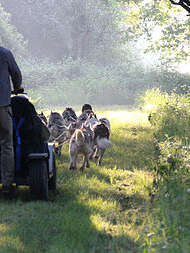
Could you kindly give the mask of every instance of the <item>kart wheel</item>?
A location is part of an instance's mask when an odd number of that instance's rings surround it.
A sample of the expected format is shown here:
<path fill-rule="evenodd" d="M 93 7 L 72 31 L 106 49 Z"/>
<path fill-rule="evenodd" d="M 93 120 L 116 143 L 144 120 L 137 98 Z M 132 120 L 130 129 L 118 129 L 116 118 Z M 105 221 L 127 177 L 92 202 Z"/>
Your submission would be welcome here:
<path fill-rule="evenodd" d="M 33 160 L 29 163 L 28 168 L 29 166 L 29 182 L 30 190 L 32 198 L 40 200 L 48 200 L 48 181 L 47 166 L 47 162 L 44 160 Z"/>
<path fill-rule="evenodd" d="M 55 157 L 54 151 L 53 153 L 52 156 L 53 154 L 52 163 L 53 168 L 52 170 L 53 174 L 51 178 L 50 177 L 48 185 L 50 190 L 54 190 L 55 192 L 56 188 L 56 185 L 57 171 Z"/>

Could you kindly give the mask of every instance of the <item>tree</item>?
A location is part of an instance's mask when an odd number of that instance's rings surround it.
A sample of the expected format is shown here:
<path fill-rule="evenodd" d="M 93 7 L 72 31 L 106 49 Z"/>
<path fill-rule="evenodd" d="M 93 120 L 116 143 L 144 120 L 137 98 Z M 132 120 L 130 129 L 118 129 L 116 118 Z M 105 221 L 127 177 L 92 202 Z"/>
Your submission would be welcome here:
<path fill-rule="evenodd" d="M 176 2 L 172 0 L 170 0 L 171 3 L 175 5 L 179 5 L 183 8 L 190 13 L 190 6 L 189 8 L 190 4 L 190 1 L 188 0 L 180 0 L 177 2 Z"/>
<path fill-rule="evenodd" d="M 93 59 L 100 57 L 107 54 L 112 54 L 112 48 L 118 43 L 120 34 L 117 26 L 118 8 L 110 3 L 106 3 L 101 0 L 93 1 L 95 0 L 49 0 L 45 1 L 25 0 L 2 0 L 2 3 L 6 10 L 12 14 L 13 22 L 26 39 L 28 40 L 29 48 L 33 55 L 40 57 L 48 57 L 54 60 L 59 60 L 70 57 L 74 59 L 80 58 Z"/>
<path fill-rule="evenodd" d="M 16 27 L 11 24 L 11 17 L 4 9 L 0 3 L 0 43 L 1 45 L 10 49 L 13 50 L 18 57 L 26 54 L 26 43 L 24 40 L 22 35 L 17 31 Z"/>
<path fill-rule="evenodd" d="M 125 23 L 127 28 L 126 35 L 126 40 L 137 41 L 144 40 L 144 45 L 145 53 L 152 51 L 159 56 L 166 66 L 178 63 L 179 62 L 188 59 L 190 50 L 190 20 L 186 13 L 184 9 L 172 8 L 172 4 L 170 0 L 166 1 L 162 0 L 158 1 L 148 0 L 150 1 L 130 1 L 125 4 Z"/>

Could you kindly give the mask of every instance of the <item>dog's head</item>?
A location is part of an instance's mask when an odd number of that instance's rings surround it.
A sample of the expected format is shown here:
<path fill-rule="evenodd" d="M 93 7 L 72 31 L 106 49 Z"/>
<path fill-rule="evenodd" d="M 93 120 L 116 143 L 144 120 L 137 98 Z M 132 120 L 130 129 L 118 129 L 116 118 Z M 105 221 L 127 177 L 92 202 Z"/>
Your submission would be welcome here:
<path fill-rule="evenodd" d="M 67 107 L 62 114 L 63 119 L 67 121 L 73 121 L 77 120 L 77 117 L 75 112 L 72 108 L 68 107 Z"/>
<path fill-rule="evenodd" d="M 57 112 L 52 112 L 51 110 L 51 113 L 49 117 L 48 128 L 55 124 L 57 124 L 62 125 L 63 123 L 63 119 L 61 115 L 62 114 L 60 114 Z"/>
<path fill-rule="evenodd" d="M 49 118 L 50 120 L 55 122 L 62 119 L 62 118 L 61 114 L 57 112 L 52 112 L 52 110 Z"/>
<path fill-rule="evenodd" d="M 94 139 L 98 138 L 97 137 L 101 138 L 105 138 L 109 139 L 110 134 L 109 131 L 108 126 L 107 128 L 104 124 L 100 123 L 102 124 L 97 124 L 94 128 Z"/>
<path fill-rule="evenodd" d="M 95 115 L 93 111 L 87 111 L 89 112 L 85 112 L 88 116 L 87 115 L 87 120 L 91 119 L 92 118 L 96 118 L 97 120 L 96 113 Z"/>
<path fill-rule="evenodd" d="M 108 119 L 104 118 L 100 118 L 99 121 L 106 126 L 109 130 L 110 132 L 110 123 Z"/>
<path fill-rule="evenodd" d="M 87 120 L 88 116 L 86 113 L 82 113 L 78 118 L 78 121 L 83 122 L 85 122 Z"/>

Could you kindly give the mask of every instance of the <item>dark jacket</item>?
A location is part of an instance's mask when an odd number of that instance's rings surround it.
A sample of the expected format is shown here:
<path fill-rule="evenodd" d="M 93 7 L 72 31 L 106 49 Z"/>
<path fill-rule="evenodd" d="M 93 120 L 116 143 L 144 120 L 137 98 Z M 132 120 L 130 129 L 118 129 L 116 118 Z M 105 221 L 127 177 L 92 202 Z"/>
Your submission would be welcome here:
<path fill-rule="evenodd" d="M 0 48 L 0 106 L 6 106 L 10 104 L 11 87 L 10 78 L 10 76 L 13 84 L 14 91 L 15 90 L 21 88 L 22 78 L 21 72 L 16 62 L 12 53 L 8 49 L 1 47 Z"/>

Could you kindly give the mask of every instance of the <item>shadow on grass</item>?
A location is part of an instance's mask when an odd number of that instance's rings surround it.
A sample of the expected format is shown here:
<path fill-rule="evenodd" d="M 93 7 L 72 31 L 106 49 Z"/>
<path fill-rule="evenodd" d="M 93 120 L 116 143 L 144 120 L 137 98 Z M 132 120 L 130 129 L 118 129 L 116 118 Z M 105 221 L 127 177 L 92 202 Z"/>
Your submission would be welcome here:
<path fill-rule="evenodd" d="M 99 197 L 106 201 L 107 200 L 114 202 L 118 202 L 116 203 L 120 205 L 120 211 L 122 211 L 133 208 L 136 209 L 140 207 L 146 200 L 147 199 L 137 192 L 134 193 L 132 188 L 130 184 L 126 184 L 124 180 L 124 184 L 117 185 L 117 183 L 113 185 L 110 183 L 110 179 L 107 175 L 103 174 L 97 170 L 93 170 L 93 174 L 92 172 L 88 172 L 84 175 L 90 182 L 91 178 L 97 177 L 98 181 L 102 182 L 99 184 L 104 184 L 103 187 L 98 187 L 97 183 L 97 187 L 93 185 L 91 186 L 88 184 L 84 185 L 84 187 L 79 187 L 77 184 L 72 186 L 75 187 L 75 191 L 82 191 L 86 192 L 87 191 L 90 196 L 94 198 L 99 198 Z"/>
<path fill-rule="evenodd" d="M 84 195 L 84 196 L 88 195 L 87 202 L 90 200 L 92 201 L 101 200 L 105 205 L 109 205 L 117 206 L 117 210 L 113 211 L 115 207 L 112 208 L 112 211 L 108 211 L 107 215 L 109 222 L 113 225 L 117 225 L 117 215 L 127 211 L 139 210 L 139 212 L 143 211 L 144 206 L 146 206 L 147 201 L 147 197 L 143 196 L 140 192 L 134 190 L 131 185 L 127 184 L 125 180 L 120 185 L 114 184 L 114 185 L 110 183 L 110 177 L 102 173 L 98 169 L 92 170 L 87 170 L 83 173 L 78 171 L 72 172 L 72 176 L 69 176 L 70 172 L 64 172 L 64 178 L 60 181 L 61 185 L 65 185 L 64 189 L 72 188 L 73 194 Z M 101 211 L 99 206 L 93 206 L 93 212 L 97 213 Z M 126 225 L 128 219 L 120 221 L 120 225 Z M 68 186 L 72 184 L 72 187 Z M 81 176 L 82 180 L 79 179 Z M 104 213 L 101 214 L 104 216 Z"/>
<path fill-rule="evenodd" d="M 1 236 L 0 241 L 0 253 L 10 253 L 14 252 L 25 253 L 84 253 L 116 253 L 139 252 L 139 245 L 135 241 L 123 227 L 133 220 L 121 218 L 121 213 L 129 211 L 133 212 L 141 207 L 145 200 L 141 194 L 132 191 L 126 186 L 121 190 L 115 185 L 111 185 L 109 177 L 100 172 L 101 168 L 96 169 L 92 171 L 86 171 L 82 174 L 77 172 L 72 173 L 60 168 L 58 175 L 58 187 L 59 193 L 56 195 L 50 192 L 50 202 L 35 201 L 37 202 L 29 201 L 29 189 L 23 188 L 19 189 L 16 198 L 12 200 L 6 200 L 0 196 L 0 232 Z M 112 133 L 111 139 L 114 144 L 112 148 L 106 151 L 103 161 L 103 165 L 107 168 L 112 168 L 116 167 L 125 170 L 132 170 L 135 168 L 151 168 L 153 156 L 153 143 L 151 137 L 151 130 L 148 128 L 128 128 L 123 127 Z M 63 148 L 63 155 L 57 161 L 59 166 L 68 167 L 69 158 L 68 155 L 68 145 Z"/>
<path fill-rule="evenodd" d="M 93 210 L 82 202 L 78 197 L 78 194 L 80 186 L 74 186 L 75 180 L 74 176 L 70 182 L 73 182 L 73 186 L 69 188 L 67 184 L 63 185 L 59 190 L 59 194 L 55 197 L 54 202 L 32 201 L 27 201 L 29 190 L 25 188 L 19 189 L 16 198 L 8 201 L 0 196 L 0 221 L 1 219 L 0 230 L 1 235 L 0 244 L 0 252 L 4 253 L 21 252 L 28 253 L 47 252 L 81 253 L 98 252 L 96 253 L 119 252 L 137 252 L 138 245 L 130 238 L 123 234 L 119 235 L 113 234 L 113 223 L 107 228 L 102 224 L 100 215 L 96 216 L 97 210 L 93 208 Z M 100 222 L 96 219 L 100 219 Z"/>

